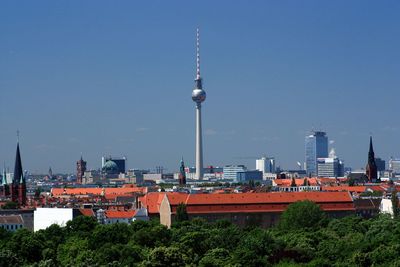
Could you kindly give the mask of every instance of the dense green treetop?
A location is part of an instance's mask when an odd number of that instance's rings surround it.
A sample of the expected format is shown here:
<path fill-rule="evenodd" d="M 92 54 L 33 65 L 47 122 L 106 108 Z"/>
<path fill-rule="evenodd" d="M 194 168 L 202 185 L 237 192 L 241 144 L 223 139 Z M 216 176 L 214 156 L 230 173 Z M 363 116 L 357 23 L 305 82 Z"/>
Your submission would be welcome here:
<path fill-rule="evenodd" d="M 22 228 L 13 233 L 0 228 L 0 266 L 44 266 L 50 267 L 63 266 L 200 266 L 204 267 L 219 266 L 370 266 L 400 266 L 400 221 L 387 215 L 383 215 L 367 220 L 355 216 L 338 219 L 328 219 L 316 204 L 307 201 L 292 204 L 282 215 L 282 219 L 277 227 L 263 229 L 255 226 L 240 228 L 227 221 L 218 221 L 214 223 L 208 223 L 202 219 L 184 220 L 175 224 L 169 229 L 155 221 L 138 221 L 131 224 L 120 223 L 100 226 L 93 218 L 78 217 L 63 227 L 53 225 L 44 230 L 32 232 Z"/>

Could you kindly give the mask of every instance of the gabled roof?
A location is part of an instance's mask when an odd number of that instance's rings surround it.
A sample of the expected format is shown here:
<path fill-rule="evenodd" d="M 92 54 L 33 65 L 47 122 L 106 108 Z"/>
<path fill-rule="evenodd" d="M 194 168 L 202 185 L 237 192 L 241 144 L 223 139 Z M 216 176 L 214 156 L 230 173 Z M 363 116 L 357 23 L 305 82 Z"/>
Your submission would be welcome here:
<path fill-rule="evenodd" d="M 175 192 L 151 192 L 142 197 L 139 197 L 139 202 L 141 203 L 142 207 L 147 209 L 149 214 L 152 214 L 159 213 L 159 210 L 160 206 L 165 194 L 167 194 L 170 202 L 175 203 L 172 205 L 177 205 L 180 203 L 186 203 L 186 199 L 188 195 L 187 193 Z"/>
<path fill-rule="evenodd" d="M 0 216 L 0 224 L 23 224 L 23 220 L 21 215 L 4 215 Z"/>

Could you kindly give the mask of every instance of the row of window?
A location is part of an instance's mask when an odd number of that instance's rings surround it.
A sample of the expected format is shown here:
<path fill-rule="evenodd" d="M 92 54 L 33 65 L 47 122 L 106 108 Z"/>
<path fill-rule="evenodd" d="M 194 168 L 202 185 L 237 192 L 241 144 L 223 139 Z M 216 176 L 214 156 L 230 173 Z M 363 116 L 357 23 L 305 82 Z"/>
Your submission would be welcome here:
<path fill-rule="evenodd" d="M 13 225 L 0 225 L 0 227 L 4 228 L 2 229 L 11 230 L 15 230 L 19 229 L 23 227 L 23 225 L 15 225 L 11 224 Z"/>

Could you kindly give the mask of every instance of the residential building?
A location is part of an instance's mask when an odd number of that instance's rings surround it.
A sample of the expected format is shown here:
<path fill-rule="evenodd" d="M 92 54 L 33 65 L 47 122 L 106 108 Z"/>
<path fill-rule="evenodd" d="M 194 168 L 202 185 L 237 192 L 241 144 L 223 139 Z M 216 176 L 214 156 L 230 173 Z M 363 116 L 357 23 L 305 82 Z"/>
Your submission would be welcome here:
<path fill-rule="evenodd" d="M 0 216 L 0 228 L 13 232 L 24 227 L 24 223 L 23 219 L 21 215 L 4 215 Z"/>

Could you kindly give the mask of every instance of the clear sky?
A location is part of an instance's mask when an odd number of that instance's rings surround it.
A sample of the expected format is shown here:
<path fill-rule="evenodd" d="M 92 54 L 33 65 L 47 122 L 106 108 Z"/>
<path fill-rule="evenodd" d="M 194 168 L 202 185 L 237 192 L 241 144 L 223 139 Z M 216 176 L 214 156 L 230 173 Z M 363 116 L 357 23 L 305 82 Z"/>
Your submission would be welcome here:
<path fill-rule="evenodd" d="M 178 170 L 181 155 L 189 165 L 194 165 L 195 129 L 195 106 L 191 99 L 195 75 L 195 29 L 200 26 L 202 73 L 207 99 L 203 106 L 204 163 L 218 165 L 242 163 L 255 169 L 255 160 L 249 158 L 263 155 L 274 156 L 283 168 L 295 168 L 297 161 L 304 161 L 304 136 L 312 129 L 326 130 L 339 157 L 354 168 L 363 167 L 367 160 L 369 134 L 373 135 L 376 155 L 387 160 L 391 156 L 400 156 L 399 102 L 400 98 L 400 1 L 160 1 L 13 1 L 2 0 L 0 5 L 0 161 L 13 168 L 17 128 L 21 133 L 21 150 L 24 169 L 43 173 L 51 166 L 54 172 L 73 172 L 81 153 L 90 168 L 99 168 L 102 155 L 125 155 L 128 159 L 128 167 L 152 169 L 161 165 L 169 171 Z"/>

